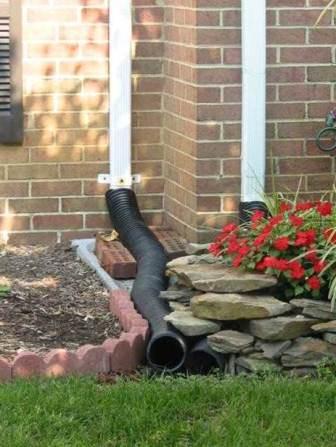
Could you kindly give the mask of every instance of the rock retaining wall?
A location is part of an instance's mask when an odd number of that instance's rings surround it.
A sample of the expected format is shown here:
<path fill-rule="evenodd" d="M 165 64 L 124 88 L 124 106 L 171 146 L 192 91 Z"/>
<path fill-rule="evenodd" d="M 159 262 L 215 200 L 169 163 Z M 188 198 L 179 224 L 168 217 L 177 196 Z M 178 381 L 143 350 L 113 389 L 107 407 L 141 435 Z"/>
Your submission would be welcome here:
<path fill-rule="evenodd" d="M 226 268 L 210 255 L 192 255 L 177 259 L 168 264 L 167 273 L 170 279 L 170 285 L 167 291 L 161 293 L 160 297 L 169 301 L 172 313 L 165 318 L 186 336 L 196 338 L 206 336 L 212 349 L 226 356 L 226 372 L 232 374 L 265 371 L 281 371 L 293 375 L 301 375 L 314 374 L 320 362 L 336 361 L 336 312 L 332 311 L 330 302 L 305 299 L 293 299 L 289 303 L 274 296 L 277 280 L 262 274 L 244 274 L 236 270 Z"/>

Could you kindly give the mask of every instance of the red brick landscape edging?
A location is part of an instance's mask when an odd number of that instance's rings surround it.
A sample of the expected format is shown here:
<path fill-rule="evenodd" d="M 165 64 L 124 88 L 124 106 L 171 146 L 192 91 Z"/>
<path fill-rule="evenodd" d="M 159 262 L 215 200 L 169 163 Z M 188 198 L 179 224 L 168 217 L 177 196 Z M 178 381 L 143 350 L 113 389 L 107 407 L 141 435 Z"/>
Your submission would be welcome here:
<path fill-rule="evenodd" d="M 16 378 L 26 378 L 36 376 L 58 377 L 72 375 L 78 375 L 116 372 L 120 373 L 132 371 L 138 366 L 143 358 L 149 330 L 148 322 L 136 311 L 128 291 L 119 289 L 111 292 L 110 297 L 110 312 L 117 316 L 123 329 L 119 338 L 109 338 L 100 346 L 88 345 L 81 346 L 74 353 L 65 349 L 54 349 L 42 356 L 32 352 L 26 351 L 19 353 L 11 362 L 0 356 L 0 381 L 4 382 Z"/>

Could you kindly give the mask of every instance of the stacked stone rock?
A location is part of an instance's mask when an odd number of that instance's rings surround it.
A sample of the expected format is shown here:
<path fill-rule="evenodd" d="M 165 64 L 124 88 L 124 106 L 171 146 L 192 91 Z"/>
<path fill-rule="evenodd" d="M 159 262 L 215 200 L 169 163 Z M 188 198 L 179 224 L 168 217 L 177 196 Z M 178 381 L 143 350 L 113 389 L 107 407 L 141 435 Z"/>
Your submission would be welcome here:
<path fill-rule="evenodd" d="M 310 375 L 316 373 L 316 366 L 329 360 L 336 361 L 336 312 L 332 312 L 330 302 L 306 299 L 293 299 L 289 303 L 273 297 L 277 282 L 275 278 L 260 274 L 245 274 L 235 269 L 227 268 L 211 255 L 192 255 L 177 259 L 168 264 L 167 271 L 170 281 L 169 289 L 161 293 L 161 298 L 168 300 L 172 311 L 165 319 L 187 337 L 195 337 L 206 336 L 209 344 L 214 350 L 227 356 L 226 372 L 232 374 L 265 371 L 281 371 L 294 375 Z"/>

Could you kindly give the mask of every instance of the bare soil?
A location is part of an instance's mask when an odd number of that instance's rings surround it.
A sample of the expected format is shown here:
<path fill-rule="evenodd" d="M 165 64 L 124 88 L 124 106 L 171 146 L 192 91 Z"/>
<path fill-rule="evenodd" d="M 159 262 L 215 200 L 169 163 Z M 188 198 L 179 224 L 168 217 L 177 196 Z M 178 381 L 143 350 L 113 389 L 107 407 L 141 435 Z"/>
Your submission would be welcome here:
<path fill-rule="evenodd" d="M 95 273 L 79 260 L 68 244 L 59 244 L 51 247 L 41 246 L 7 247 L 0 249 L 0 355 L 10 359 L 19 351 L 27 350 L 39 353 L 44 353 L 55 348 L 65 348 L 73 350 L 84 344 L 101 344 L 106 338 L 118 336 L 120 332 L 120 326 L 118 320 L 108 311 L 108 295 Z M 1 293 L 1 285 L 9 286 L 9 293 Z"/>

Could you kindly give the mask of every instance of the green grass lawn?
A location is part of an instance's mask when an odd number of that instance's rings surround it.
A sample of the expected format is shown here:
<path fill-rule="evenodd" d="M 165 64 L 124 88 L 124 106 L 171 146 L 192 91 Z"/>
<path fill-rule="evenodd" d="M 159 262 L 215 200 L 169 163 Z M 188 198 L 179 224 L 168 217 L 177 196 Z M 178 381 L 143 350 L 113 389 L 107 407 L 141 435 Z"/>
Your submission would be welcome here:
<path fill-rule="evenodd" d="M 92 378 L 47 381 L 17 382 L 0 386 L 0 447 L 33 447 L 37 446 L 56 447 L 108 447 L 179 447 L 193 446 L 198 447 L 336 447 L 336 382 L 318 380 L 304 381 L 277 378 L 257 379 L 225 379 L 211 377 L 207 378 L 178 378 L 144 379 L 138 382 L 120 381 L 115 385 L 100 385 Z"/>

